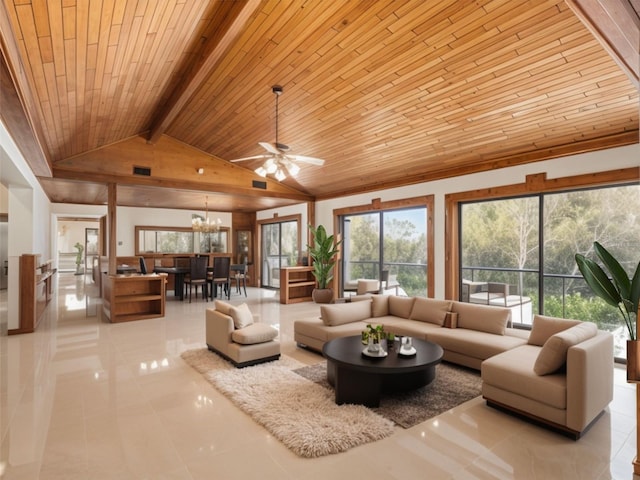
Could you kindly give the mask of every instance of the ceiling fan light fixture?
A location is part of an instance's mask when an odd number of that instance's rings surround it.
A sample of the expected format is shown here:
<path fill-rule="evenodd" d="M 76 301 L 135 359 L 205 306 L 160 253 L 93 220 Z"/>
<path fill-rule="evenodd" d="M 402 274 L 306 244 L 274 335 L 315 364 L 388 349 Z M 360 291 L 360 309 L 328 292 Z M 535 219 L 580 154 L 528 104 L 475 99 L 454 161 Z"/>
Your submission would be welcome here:
<path fill-rule="evenodd" d="M 295 177 L 300 171 L 300 167 L 295 163 L 291 161 L 287 160 L 288 161 L 283 161 L 285 167 L 289 173 L 290 175 Z"/>
<path fill-rule="evenodd" d="M 263 167 L 267 172 L 269 174 L 275 174 L 278 169 L 279 168 L 277 163 L 273 158 L 269 158 L 263 165 Z"/>
<path fill-rule="evenodd" d="M 256 169 L 255 168 L 255 173 L 262 177 L 266 177 L 268 172 L 267 171 L 264 167 L 265 166 L 261 166 Z"/>
<path fill-rule="evenodd" d="M 286 179 L 286 175 L 282 169 L 283 168 L 278 167 L 274 175 L 277 180 L 280 181 Z"/>

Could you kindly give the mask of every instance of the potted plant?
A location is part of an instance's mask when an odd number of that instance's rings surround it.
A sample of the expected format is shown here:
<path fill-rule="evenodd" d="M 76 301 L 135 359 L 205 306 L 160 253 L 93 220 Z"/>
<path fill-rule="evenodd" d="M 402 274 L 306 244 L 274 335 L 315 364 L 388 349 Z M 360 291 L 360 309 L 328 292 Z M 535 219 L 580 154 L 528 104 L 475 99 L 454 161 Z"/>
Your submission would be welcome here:
<path fill-rule="evenodd" d="M 76 259 L 75 264 L 76 262 L 76 270 L 75 275 L 80 275 L 84 273 L 81 265 L 82 263 L 84 246 L 79 242 L 77 242 L 74 246 L 77 250 Z"/>
<path fill-rule="evenodd" d="M 367 324 L 366 329 L 362 331 L 361 336 L 363 345 L 381 345 L 384 350 L 392 347 L 395 340 L 395 334 L 391 332 L 385 332 L 383 324 L 374 326 L 370 324 Z"/>
<path fill-rule="evenodd" d="M 577 265 L 586 282 L 594 293 L 610 305 L 618 308 L 626 327 L 629 338 L 627 342 L 627 380 L 631 382 L 640 381 L 640 369 L 638 363 L 639 344 L 637 338 L 638 327 L 637 322 L 638 304 L 640 300 L 640 262 L 639 262 L 631 279 L 617 260 L 599 242 L 594 242 L 594 251 L 606 269 L 608 273 L 595 262 L 580 254 L 574 255 Z"/>
<path fill-rule="evenodd" d="M 333 271 L 336 261 L 336 257 L 341 241 L 335 242 L 333 235 L 328 235 L 324 226 L 320 225 L 316 228 L 310 225 L 309 228 L 313 237 L 313 245 L 307 245 L 309 255 L 312 260 L 313 270 L 312 272 L 317 282 L 317 287 L 313 290 L 312 295 L 313 300 L 317 303 L 330 303 L 333 299 L 333 290 L 330 286 L 330 283 L 333 278 Z"/>

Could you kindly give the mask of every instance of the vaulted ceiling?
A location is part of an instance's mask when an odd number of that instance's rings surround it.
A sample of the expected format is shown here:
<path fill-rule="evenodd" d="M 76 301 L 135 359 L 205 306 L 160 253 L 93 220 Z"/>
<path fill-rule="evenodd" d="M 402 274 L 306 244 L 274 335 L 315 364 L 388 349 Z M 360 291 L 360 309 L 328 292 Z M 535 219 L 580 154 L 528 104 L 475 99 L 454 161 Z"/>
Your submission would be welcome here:
<path fill-rule="evenodd" d="M 118 184 L 118 205 L 202 209 L 205 194 L 216 211 L 251 211 L 480 171 L 638 142 L 637 31 L 640 24 L 638 0 L 585 1 L 581 0 L 438 0 L 353 1 L 289 0 L 106 0 L 95 2 L 68 0 L 0 0 L 0 22 L 2 117 L 52 202 L 102 204 L 107 201 L 107 183 Z M 254 174 L 261 161 L 229 162 L 234 159 L 263 153 L 258 141 L 275 142 L 275 97 L 270 88 L 277 83 L 285 90 L 279 98 L 278 140 L 290 146 L 291 152 L 325 159 L 324 166 L 304 165 L 298 176 L 280 182 Z M 133 166 L 151 169 L 150 176 L 133 174 Z"/>

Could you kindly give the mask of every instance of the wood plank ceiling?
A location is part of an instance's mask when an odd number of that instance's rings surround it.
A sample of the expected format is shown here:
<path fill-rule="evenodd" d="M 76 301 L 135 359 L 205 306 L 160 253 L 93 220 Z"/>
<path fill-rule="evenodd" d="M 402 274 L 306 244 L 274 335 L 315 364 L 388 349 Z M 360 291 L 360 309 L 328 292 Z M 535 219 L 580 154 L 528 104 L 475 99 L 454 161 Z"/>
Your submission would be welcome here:
<path fill-rule="evenodd" d="M 71 0 L 0 0 L 0 39 L 8 81 L 3 81 L 3 117 L 52 201 L 97 204 L 106 202 L 107 182 L 118 183 L 118 204 L 125 205 L 202 209 L 205 191 L 218 210 L 250 211 L 542 160 L 556 156 L 638 142 L 638 91 L 633 81 L 563 0 L 397 0 L 393 1 L 247 0 L 106 0 L 94 2 Z M 279 99 L 279 141 L 290 146 L 292 152 L 326 159 L 323 167 L 304 164 L 298 176 L 279 182 L 269 177 L 264 189 L 253 187 L 252 180 L 263 180 L 252 171 L 262 162 L 228 163 L 231 159 L 264 153 L 258 141 L 275 142 L 275 83 L 285 87 Z M 143 178 L 132 174 L 132 165 L 151 167 L 152 176 Z M 14 120 L 20 109 L 25 121 Z"/>

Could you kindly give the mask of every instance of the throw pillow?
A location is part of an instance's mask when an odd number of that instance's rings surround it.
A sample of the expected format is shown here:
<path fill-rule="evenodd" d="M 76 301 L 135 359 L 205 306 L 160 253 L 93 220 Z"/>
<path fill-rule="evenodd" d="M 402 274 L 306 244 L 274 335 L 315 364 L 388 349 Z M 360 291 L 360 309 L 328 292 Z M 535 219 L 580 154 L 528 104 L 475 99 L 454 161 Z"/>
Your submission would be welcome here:
<path fill-rule="evenodd" d="M 441 326 L 444 324 L 447 313 L 451 308 L 451 301 L 441 300 L 437 300 L 429 298 L 416 297 L 413 306 L 409 319 L 416 320 L 435 324 Z"/>
<path fill-rule="evenodd" d="M 226 315 L 230 315 L 230 309 L 233 305 L 227 303 L 220 300 L 215 300 L 214 303 L 215 309 L 222 313 Z"/>
<path fill-rule="evenodd" d="M 588 322 L 580 322 L 579 324 L 561 332 L 552 335 L 544 344 L 539 353 L 534 365 L 534 372 L 540 376 L 550 374 L 557 371 L 565 365 L 566 361 L 567 352 L 570 347 L 595 336 L 597 333 L 597 327 L 594 323 Z"/>
<path fill-rule="evenodd" d="M 568 329 L 580 323 L 581 321 L 544 316 L 536 314 L 534 315 L 532 328 L 528 340 L 528 344 L 532 345 L 543 346 L 550 337 L 555 334 Z"/>
<path fill-rule="evenodd" d="M 443 327 L 450 328 L 457 328 L 458 318 L 458 317 L 457 313 L 453 312 L 447 312 L 443 326 Z"/>
<path fill-rule="evenodd" d="M 253 324 L 253 316 L 247 304 L 243 302 L 243 304 L 236 306 L 231 306 L 229 309 L 229 314 L 232 318 L 236 329 L 241 329 Z"/>
<path fill-rule="evenodd" d="M 274 328 L 263 323 L 254 323 L 240 330 L 234 330 L 232 333 L 232 340 L 237 343 L 245 345 L 249 345 L 268 342 L 276 338 L 278 331 Z"/>

